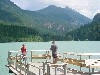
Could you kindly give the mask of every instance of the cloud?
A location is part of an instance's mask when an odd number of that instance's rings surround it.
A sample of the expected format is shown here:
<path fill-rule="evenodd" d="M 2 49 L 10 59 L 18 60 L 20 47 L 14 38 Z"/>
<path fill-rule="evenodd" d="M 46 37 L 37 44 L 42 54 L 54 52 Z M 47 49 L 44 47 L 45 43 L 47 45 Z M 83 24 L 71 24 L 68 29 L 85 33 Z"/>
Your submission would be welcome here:
<path fill-rule="evenodd" d="M 27 8 L 30 4 L 31 3 L 27 0 L 22 1 L 24 0 L 10 0 L 12 1 L 20 7 L 24 9 L 28 9 Z"/>
<path fill-rule="evenodd" d="M 63 7 L 68 6 L 73 9 L 88 17 L 90 18 L 94 18 L 93 17 L 96 13 L 100 13 L 99 9 L 100 11 L 100 0 L 43 0 L 41 1 L 45 2 L 49 4 L 53 4 L 57 6 Z"/>
<path fill-rule="evenodd" d="M 49 5 L 55 5 L 60 7 L 64 7 L 63 8 L 67 6 L 68 6 L 73 9 L 88 17 L 90 18 L 94 18 L 93 17 L 96 13 L 100 13 L 100 0 L 10 0 L 16 3 L 17 5 L 23 9 L 34 10 L 32 11 L 37 10 L 38 10 L 48 6 Z"/>
<path fill-rule="evenodd" d="M 18 6 L 25 10 L 32 10 L 33 11 L 41 9 L 45 7 L 45 4 L 42 4 L 42 2 L 38 0 L 10 0 L 13 2 Z"/>

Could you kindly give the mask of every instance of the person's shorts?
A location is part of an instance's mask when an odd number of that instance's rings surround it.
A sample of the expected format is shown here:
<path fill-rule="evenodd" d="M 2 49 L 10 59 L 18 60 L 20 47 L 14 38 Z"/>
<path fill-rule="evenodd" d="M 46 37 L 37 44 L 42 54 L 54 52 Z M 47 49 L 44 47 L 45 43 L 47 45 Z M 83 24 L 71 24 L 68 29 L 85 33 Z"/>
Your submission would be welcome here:
<path fill-rule="evenodd" d="M 57 58 L 57 54 L 52 54 L 53 58 Z"/>

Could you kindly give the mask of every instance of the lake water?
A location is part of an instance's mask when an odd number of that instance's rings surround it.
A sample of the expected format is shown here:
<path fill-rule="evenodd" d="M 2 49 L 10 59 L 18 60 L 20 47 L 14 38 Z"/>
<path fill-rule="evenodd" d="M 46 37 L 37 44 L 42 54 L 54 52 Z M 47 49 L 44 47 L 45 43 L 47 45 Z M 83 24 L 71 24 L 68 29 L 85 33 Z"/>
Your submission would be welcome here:
<path fill-rule="evenodd" d="M 14 74 L 9 74 L 8 71 L 8 69 L 4 66 L 8 63 L 7 62 L 8 51 L 12 50 L 16 50 L 14 51 L 19 50 L 20 50 L 20 49 L 22 46 L 22 44 L 25 44 L 28 51 L 30 52 L 30 50 L 46 50 L 50 49 L 51 44 L 51 40 L 50 42 L 19 42 L 5 43 L 0 43 L 0 75 L 13 75 Z M 100 42 L 98 41 L 57 41 L 56 44 L 58 47 L 58 52 L 62 54 L 64 52 L 73 52 L 82 53 L 86 53 L 90 52 L 99 53 L 100 51 Z"/>

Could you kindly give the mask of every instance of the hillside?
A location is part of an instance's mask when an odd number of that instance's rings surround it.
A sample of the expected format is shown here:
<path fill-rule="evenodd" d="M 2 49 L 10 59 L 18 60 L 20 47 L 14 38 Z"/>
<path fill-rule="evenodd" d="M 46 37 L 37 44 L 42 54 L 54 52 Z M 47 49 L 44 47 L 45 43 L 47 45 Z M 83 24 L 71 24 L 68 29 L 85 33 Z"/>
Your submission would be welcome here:
<path fill-rule="evenodd" d="M 0 12 L 1 10 L 0 14 L 1 12 L 0 17 L 1 17 L 0 20 L 2 22 L 7 22 L 15 24 L 13 25 L 25 26 L 31 28 L 35 28 L 39 30 L 40 32 L 47 33 L 51 33 L 51 35 L 53 31 L 55 34 L 60 32 L 60 33 L 72 30 L 77 28 L 84 24 L 86 24 L 92 21 L 91 20 L 91 19 L 88 18 L 82 15 L 68 7 L 64 8 L 57 7 L 53 5 L 51 5 L 45 8 L 38 11 L 32 11 L 24 10 L 20 8 L 12 2 L 9 0 L 0 0 Z"/>
<path fill-rule="evenodd" d="M 92 22 L 89 24 L 82 26 L 78 29 L 69 33 L 66 34 L 67 40 L 69 39 L 70 40 L 77 40 L 75 41 L 79 40 L 82 41 L 86 40 L 93 41 L 100 41 L 100 13 L 97 13 L 94 17 Z"/>
<path fill-rule="evenodd" d="M 55 5 L 51 5 L 43 9 L 37 11 L 38 13 L 48 16 L 53 16 L 61 20 L 66 21 L 71 25 L 77 25 L 75 26 L 79 25 L 83 25 L 89 22 L 91 22 L 91 20 L 85 16 L 72 9 L 67 6 L 65 8 L 57 7 Z"/>
<path fill-rule="evenodd" d="M 37 12 L 41 14 L 46 16 L 47 17 L 47 21 L 45 23 L 45 27 L 49 28 L 50 29 L 56 29 L 58 31 L 68 32 L 74 29 L 76 29 L 83 25 L 91 22 L 91 19 L 88 18 L 79 13 L 74 10 L 70 9 L 72 8 L 67 7 L 63 8 L 59 7 L 56 7 L 55 5 L 51 5 L 43 9 L 36 11 Z"/>
<path fill-rule="evenodd" d="M 17 41 L 41 41 L 58 40 L 67 40 L 65 36 L 65 34 L 69 32 L 78 28 L 83 25 L 91 22 L 91 19 L 88 18 L 72 9 L 68 7 L 63 8 L 54 6 L 55 5 L 51 5 L 43 9 L 36 11 L 34 11 L 24 10 L 19 7 L 15 4 L 9 0 L 0 0 L 0 23 L 1 29 L 0 27 L 1 33 L 0 31 L 1 38 L 0 42 L 4 42 Z M 13 32 L 14 30 L 12 29 L 16 28 L 16 34 L 19 36 L 16 36 Z M 29 30 L 32 31 L 30 35 L 30 33 Z M 34 34 L 35 30 L 37 33 Z M 25 30 L 20 30 L 23 29 Z M 21 33 L 22 31 L 22 35 Z M 26 34 L 28 35 L 25 35 Z M 39 40 L 40 39 L 42 40 Z"/>

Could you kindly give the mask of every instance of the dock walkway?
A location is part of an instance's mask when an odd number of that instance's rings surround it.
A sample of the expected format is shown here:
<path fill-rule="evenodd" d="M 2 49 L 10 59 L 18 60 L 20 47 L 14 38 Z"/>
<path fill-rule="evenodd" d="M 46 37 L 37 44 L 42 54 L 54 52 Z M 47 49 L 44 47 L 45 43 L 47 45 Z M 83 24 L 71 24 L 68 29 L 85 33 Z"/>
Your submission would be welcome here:
<path fill-rule="evenodd" d="M 23 62 L 22 57 L 22 56 L 20 52 L 18 51 L 9 51 L 8 54 L 8 59 L 7 57 L 8 64 L 5 66 L 8 67 L 10 71 L 14 73 L 16 75 L 100 75 L 100 71 L 96 71 L 95 69 L 100 69 L 100 59 L 92 59 L 91 56 L 99 56 L 100 54 L 100 53 L 78 53 L 70 52 L 66 52 L 61 55 L 59 55 L 57 61 L 59 62 L 55 64 L 51 63 L 51 57 L 50 50 L 31 50 L 31 54 L 30 61 L 28 61 L 26 60 L 30 57 L 25 56 L 25 60 Z M 79 66 L 80 70 L 78 70 L 68 67 L 69 64 L 70 66 L 70 64 L 74 66 Z M 79 59 L 67 57 L 69 56 L 68 55 L 81 57 Z M 82 71 L 83 66 L 84 68 L 88 68 L 88 72 L 86 72 Z M 88 58 L 84 59 L 82 59 L 82 56 L 88 56 Z M 44 53 L 38 54 L 34 53 L 36 52 L 46 52 L 43 54 Z M 38 59 L 41 61 L 37 62 L 34 60 L 38 60 Z M 44 62 L 40 60 L 43 59 L 44 61 Z"/>

